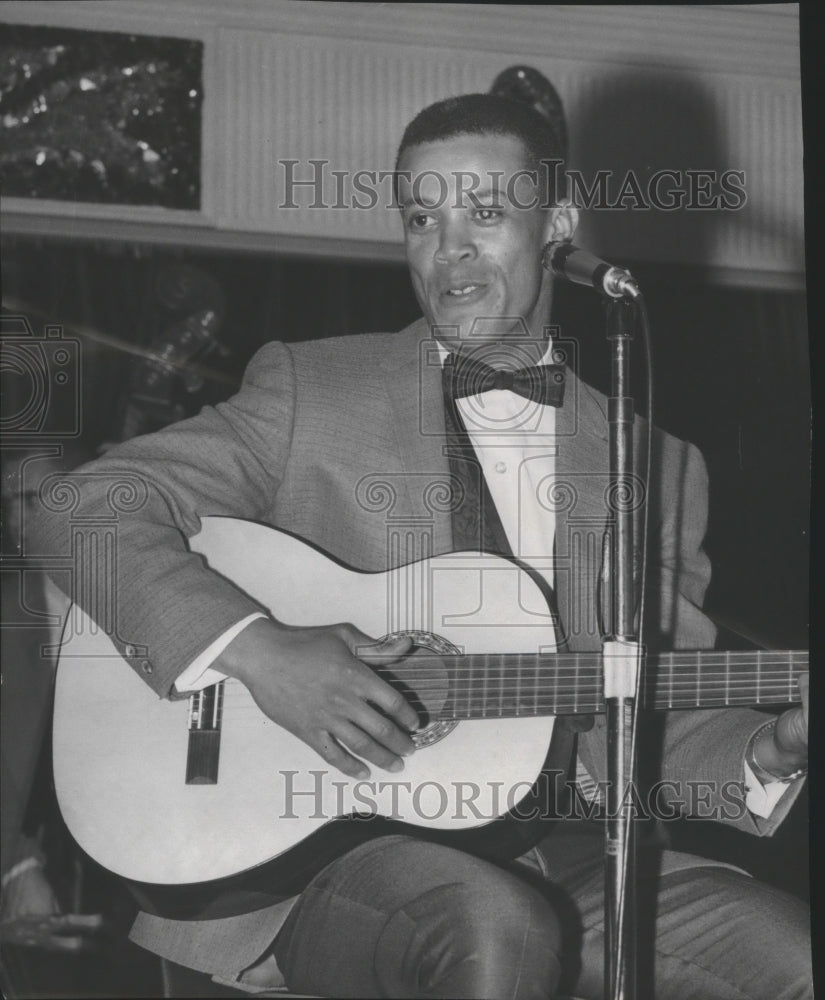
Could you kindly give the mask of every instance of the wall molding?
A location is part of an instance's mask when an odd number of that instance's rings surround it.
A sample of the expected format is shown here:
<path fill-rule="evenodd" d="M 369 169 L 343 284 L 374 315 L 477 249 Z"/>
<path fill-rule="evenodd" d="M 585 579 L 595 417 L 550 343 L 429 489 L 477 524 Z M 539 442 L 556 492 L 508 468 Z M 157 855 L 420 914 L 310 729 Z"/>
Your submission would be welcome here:
<path fill-rule="evenodd" d="M 705 267 L 720 275 L 804 273 L 802 144 L 797 5 L 629 6 L 382 4 L 264 0 L 143 0 L 127 3 L 117 0 L 9 1 L 0 8 L 0 20 L 199 38 L 205 42 L 201 212 L 183 213 L 151 208 L 2 199 L 6 232 L 32 232 L 37 218 L 57 220 L 59 233 L 95 229 L 126 240 L 128 232 L 160 233 L 166 224 L 175 243 L 184 230 L 215 246 L 246 246 L 301 253 L 307 246 L 326 256 L 354 255 L 401 259 L 401 231 L 395 212 L 279 211 L 278 159 L 328 158 L 337 170 L 390 168 L 402 125 L 422 106 L 449 94 L 488 89 L 497 71 L 527 61 L 553 79 L 564 101 L 570 123 L 572 162 L 592 175 L 620 146 L 607 133 L 601 107 L 622 119 L 613 137 L 636 127 L 631 150 L 616 154 L 617 175 L 624 155 L 663 167 L 745 170 L 749 200 L 743 210 L 725 213 L 586 213 L 580 239 L 607 257 Z"/>
<path fill-rule="evenodd" d="M 318 258 L 346 261 L 376 261 L 403 265 L 405 260 L 404 246 L 396 242 L 348 239 L 332 240 L 325 237 L 301 236 L 223 229 L 202 225 L 193 225 L 189 219 L 183 225 L 137 220 L 70 218 L 64 214 L 48 215 L 18 214 L 11 210 L 5 220 L 4 233 L 0 238 L 0 247 L 18 237 L 73 242 L 111 241 L 139 245 L 240 253 L 269 254 L 297 258 Z M 804 272 L 705 265 L 693 265 L 679 268 L 684 284 L 730 286 L 772 291 L 804 292 L 806 288 Z M 663 276 L 668 273 L 666 266 L 662 270 Z"/>
<path fill-rule="evenodd" d="M 322 0 L 231 0 L 140 0 L 128 3 L 118 0 L 7 0 L 2 9 L 1 20 L 153 33 L 159 30 L 206 31 L 217 26 L 279 31 L 335 38 L 385 41 L 481 51 L 519 51 L 526 55 L 595 60 L 634 65 L 674 65 L 727 73 L 754 74 L 799 79 L 798 4 L 695 5 L 558 5 L 326 2 Z"/>

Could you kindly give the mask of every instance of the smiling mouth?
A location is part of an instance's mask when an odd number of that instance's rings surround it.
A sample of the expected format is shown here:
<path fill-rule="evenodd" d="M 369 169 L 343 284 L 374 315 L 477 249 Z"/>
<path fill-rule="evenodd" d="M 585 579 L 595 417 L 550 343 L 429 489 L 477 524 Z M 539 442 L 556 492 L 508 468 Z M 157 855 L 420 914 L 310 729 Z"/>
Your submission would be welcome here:
<path fill-rule="evenodd" d="M 467 285 L 455 286 L 447 288 L 443 294 L 449 297 L 459 299 L 468 297 L 475 292 L 481 290 L 486 286 L 475 284 L 465 284 Z"/>

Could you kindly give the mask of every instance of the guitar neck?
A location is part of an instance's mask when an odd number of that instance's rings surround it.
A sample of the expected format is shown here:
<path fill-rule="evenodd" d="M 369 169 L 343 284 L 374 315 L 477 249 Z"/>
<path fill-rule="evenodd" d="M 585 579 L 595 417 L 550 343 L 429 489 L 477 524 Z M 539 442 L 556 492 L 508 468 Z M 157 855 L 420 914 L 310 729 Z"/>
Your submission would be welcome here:
<path fill-rule="evenodd" d="M 474 719 L 604 712 L 602 653 L 549 654 L 479 654 L 433 657 L 424 653 L 386 671 L 411 697 L 428 707 L 432 719 Z M 800 700 L 795 679 L 808 668 L 808 651 L 681 651 L 646 657 L 642 689 L 643 704 L 650 709 L 668 709 L 785 704 Z"/>

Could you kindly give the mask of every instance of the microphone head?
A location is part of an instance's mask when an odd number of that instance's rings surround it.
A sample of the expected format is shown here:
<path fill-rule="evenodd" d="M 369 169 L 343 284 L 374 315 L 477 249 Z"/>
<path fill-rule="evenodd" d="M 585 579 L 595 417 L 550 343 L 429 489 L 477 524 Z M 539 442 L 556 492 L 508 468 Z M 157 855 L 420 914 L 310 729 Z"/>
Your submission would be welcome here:
<path fill-rule="evenodd" d="M 638 299 L 641 294 L 639 287 L 632 275 L 626 269 L 609 264 L 587 251 L 575 246 L 570 240 L 555 240 L 547 243 L 542 250 L 542 265 L 554 275 L 575 283 L 595 288 L 598 292 L 611 298 L 623 298 Z"/>

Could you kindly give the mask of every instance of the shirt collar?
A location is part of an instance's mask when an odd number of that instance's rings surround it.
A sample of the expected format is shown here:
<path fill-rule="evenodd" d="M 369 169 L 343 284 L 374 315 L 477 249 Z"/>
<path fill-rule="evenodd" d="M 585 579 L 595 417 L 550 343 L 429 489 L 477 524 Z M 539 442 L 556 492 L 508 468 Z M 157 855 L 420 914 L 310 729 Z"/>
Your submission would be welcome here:
<path fill-rule="evenodd" d="M 552 354 L 553 344 L 552 338 L 548 338 L 547 343 L 547 347 L 542 357 L 536 364 L 538 365 L 553 364 Z M 441 341 L 435 338 L 441 366 L 443 367 L 447 359 L 453 352 L 443 345 Z"/>

